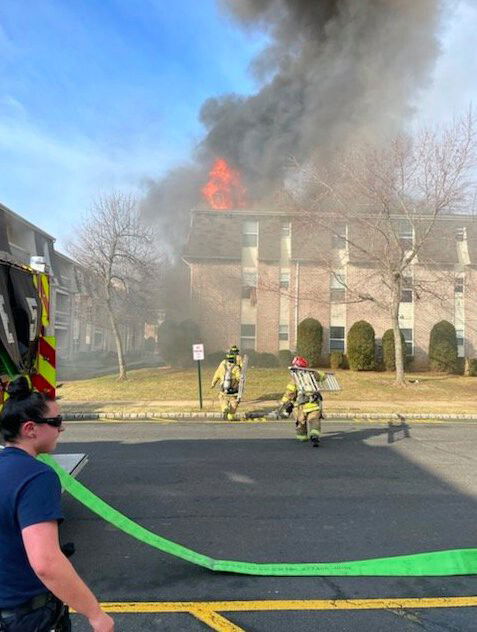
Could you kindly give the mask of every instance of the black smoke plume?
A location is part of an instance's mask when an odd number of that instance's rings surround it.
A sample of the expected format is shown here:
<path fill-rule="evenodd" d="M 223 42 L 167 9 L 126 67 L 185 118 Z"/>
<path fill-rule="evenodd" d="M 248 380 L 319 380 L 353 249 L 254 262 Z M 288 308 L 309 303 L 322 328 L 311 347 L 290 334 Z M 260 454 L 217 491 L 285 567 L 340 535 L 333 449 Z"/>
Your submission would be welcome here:
<path fill-rule="evenodd" d="M 256 206 L 281 186 L 292 157 L 301 163 L 317 152 L 323 159 L 350 143 L 364 139 L 374 141 L 394 134 L 409 123 L 421 91 L 428 85 L 439 48 L 437 36 L 444 0 L 221 0 L 222 7 L 246 28 L 262 29 L 269 35 L 270 43 L 254 62 L 252 69 L 262 82 L 262 87 L 256 95 L 245 97 L 231 94 L 207 100 L 201 108 L 200 117 L 206 128 L 206 135 L 196 150 L 193 166 L 176 169 L 159 182 L 151 183 L 143 204 L 144 213 L 159 224 L 165 237 L 179 247 L 186 233 L 189 209 L 201 203 L 200 189 L 215 158 L 222 155 L 241 172 L 252 204 Z"/>

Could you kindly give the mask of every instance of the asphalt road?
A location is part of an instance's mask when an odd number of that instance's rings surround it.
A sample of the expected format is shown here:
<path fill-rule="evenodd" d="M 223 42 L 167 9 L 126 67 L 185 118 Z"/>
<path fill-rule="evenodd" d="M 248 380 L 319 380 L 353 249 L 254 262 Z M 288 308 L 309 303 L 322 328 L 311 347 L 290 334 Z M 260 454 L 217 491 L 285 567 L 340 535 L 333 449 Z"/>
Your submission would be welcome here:
<path fill-rule="evenodd" d="M 321 448 L 295 442 L 291 426 L 283 423 L 240 424 L 186 423 L 69 423 L 62 437 L 58 452 L 86 452 L 90 460 L 79 479 L 107 502 L 152 531 L 211 557 L 259 562 L 301 562 L 340 561 L 444 549 L 476 547 L 477 424 L 419 424 L 395 427 L 327 422 Z M 476 604 L 477 577 L 382 578 L 256 577 L 212 573 L 151 548 L 123 534 L 65 495 L 66 524 L 62 527 L 62 540 L 74 540 L 78 551 L 72 561 L 102 601 L 130 604 L 131 612 L 114 615 L 120 631 L 178 630 L 317 631 L 460 631 L 477 629 Z M 380 608 L 359 609 L 357 600 L 383 599 Z M 399 599 L 438 598 L 426 608 L 421 600 L 400 608 Z M 464 607 L 445 607 L 449 597 L 463 597 Z M 89 629 L 81 618 L 74 615 L 74 631 Z M 153 602 L 151 613 L 142 613 L 140 602 Z M 216 608 L 207 604 L 219 601 L 234 602 Z M 250 612 L 240 601 L 255 602 Z M 289 600 L 305 600 L 292 606 Z"/>

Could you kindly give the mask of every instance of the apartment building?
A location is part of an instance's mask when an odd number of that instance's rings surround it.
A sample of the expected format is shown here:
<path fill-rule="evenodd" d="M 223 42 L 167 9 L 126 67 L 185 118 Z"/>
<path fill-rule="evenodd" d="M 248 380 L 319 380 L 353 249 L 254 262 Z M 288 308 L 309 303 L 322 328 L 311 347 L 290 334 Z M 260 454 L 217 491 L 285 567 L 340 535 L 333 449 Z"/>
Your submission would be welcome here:
<path fill-rule="evenodd" d="M 115 343 L 107 315 L 94 299 L 94 294 L 87 285 L 84 272 L 74 260 L 55 250 L 55 238 L 0 203 L 0 250 L 8 253 L 20 262 L 28 265 L 32 256 L 42 256 L 49 267 L 51 277 L 50 292 L 50 334 L 56 337 L 58 359 L 60 363 L 73 360 L 78 353 L 95 353 L 103 351 L 115 351 Z M 125 353 L 144 349 L 144 322 L 139 322 L 131 309 L 131 317 L 120 324 Z"/>
<path fill-rule="evenodd" d="M 190 269 L 191 296 L 206 347 L 209 352 L 227 348 L 230 344 L 239 343 L 241 348 L 276 353 L 281 349 L 295 350 L 297 325 L 309 316 L 320 321 L 324 329 L 323 356 L 334 350 L 346 351 L 346 333 L 355 321 L 366 320 L 374 326 L 378 348 L 383 334 L 391 325 L 389 311 L 385 306 L 389 296 L 373 261 L 368 257 L 370 237 L 363 228 L 363 222 L 340 222 L 331 216 L 314 223 L 297 214 L 268 211 L 192 211 L 190 234 L 183 256 Z M 403 280 L 399 313 L 400 324 L 406 343 L 406 353 L 414 358 L 415 367 L 426 366 L 430 331 L 434 324 L 443 319 L 453 322 L 457 331 L 459 356 L 477 356 L 477 305 L 476 300 L 477 224 L 471 215 L 440 216 Z M 400 217 L 395 218 L 397 240 L 402 248 L 410 248 L 430 221 L 424 216 L 412 223 Z"/>
<path fill-rule="evenodd" d="M 74 280 L 74 262 L 54 249 L 55 238 L 0 203 L 0 249 L 10 254 L 21 263 L 29 264 L 32 256 L 42 256 L 49 267 L 51 275 L 50 298 L 50 335 L 55 335 L 57 340 L 57 353 L 60 358 L 70 359 L 73 352 L 73 298 L 77 290 Z"/>

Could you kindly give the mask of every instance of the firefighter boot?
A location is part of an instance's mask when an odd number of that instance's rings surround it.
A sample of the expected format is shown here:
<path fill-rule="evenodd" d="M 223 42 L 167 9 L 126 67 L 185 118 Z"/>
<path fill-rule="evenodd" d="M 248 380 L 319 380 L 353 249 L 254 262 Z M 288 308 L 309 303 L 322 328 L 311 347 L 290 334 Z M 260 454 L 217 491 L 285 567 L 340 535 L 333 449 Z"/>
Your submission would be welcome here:
<path fill-rule="evenodd" d="M 314 447 L 319 447 L 320 443 L 320 438 L 319 434 L 317 430 L 311 430 L 310 433 L 310 439 L 313 446 Z"/>

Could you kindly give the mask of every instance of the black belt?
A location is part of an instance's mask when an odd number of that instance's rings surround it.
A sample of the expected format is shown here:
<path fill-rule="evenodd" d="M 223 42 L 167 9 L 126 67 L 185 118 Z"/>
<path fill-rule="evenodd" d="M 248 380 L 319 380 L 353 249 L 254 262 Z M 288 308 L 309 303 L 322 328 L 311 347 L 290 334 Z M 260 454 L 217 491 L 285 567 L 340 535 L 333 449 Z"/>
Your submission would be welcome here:
<path fill-rule="evenodd" d="M 0 618 L 7 618 L 15 616 L 23 616 L 46 605 L 54 596 L 50 592 L 46 593 L 42 593 L 21 604 L 18 606 L 11 608 L 0 608 Z"/>

